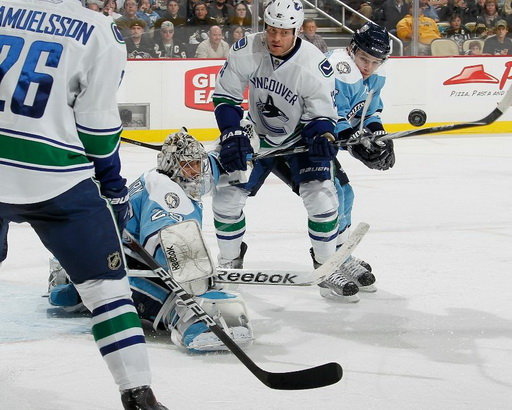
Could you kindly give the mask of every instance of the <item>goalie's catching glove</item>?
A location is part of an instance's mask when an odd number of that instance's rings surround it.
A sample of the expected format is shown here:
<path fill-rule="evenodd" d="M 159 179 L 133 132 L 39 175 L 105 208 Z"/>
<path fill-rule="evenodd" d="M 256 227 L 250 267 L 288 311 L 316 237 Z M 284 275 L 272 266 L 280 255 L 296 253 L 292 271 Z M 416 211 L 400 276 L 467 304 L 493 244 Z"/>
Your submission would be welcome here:
<path fill-rule="evenodd" d="M 335 140 L 334 136 L 330 133 L 327 132 L 321 135 L 317 135 L 307 140 L 308 146 L 308 151 L 310 160 L 315 162 L 328 161 L 332 161 L 337 156 L 338 148 L 332 144 Z"/>
<path fill-rule="evenodd" d="M 247 170 L 247 156 L 254 153 L 249 137 L 243 128 L 238 126 L 239 127 L 232 127 L 225 130 L 220 137 L 221 150 L 220 151 L 219 160 L 223 168 L 228 172 L 233 172 L 239 170 L 243 171 Z"/>
<path fill-rule="evenodd" d="M 129 200 L 128 190 L 125 185 L 121 190 L 107 189 L 102 189 L 102 195 L 106 197 L 110 204 L 114 213 L 119 231 L 121 235 L 127 223 L 130 218 L 132 213 L 131 204 Z"/>
<path fill-rule="evenodd" d="M 363 128 L 362 132 L 358 131 L 351 136 L 348 141 L 348 150 L 352 156 L 362 162 L 371 169 L 380 170 L 387 170 L 393 167 L 395 163 L 395 157 L 392 140 L 388 140 L 378 141 L 377 139 L 387 134 L 384 130 L 380 130 L 373 133 L 366 128 Z"/>

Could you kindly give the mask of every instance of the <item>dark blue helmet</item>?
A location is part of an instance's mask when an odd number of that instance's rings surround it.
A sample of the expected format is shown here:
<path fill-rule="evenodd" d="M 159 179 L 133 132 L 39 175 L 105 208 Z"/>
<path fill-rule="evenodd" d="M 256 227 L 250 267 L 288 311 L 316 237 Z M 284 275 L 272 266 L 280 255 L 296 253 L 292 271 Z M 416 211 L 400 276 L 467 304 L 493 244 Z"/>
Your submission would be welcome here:
<path fill-rule="evenodd" d="M 354 54 L 359 49 L 369 54 L 370 55 L 383 60 L 387 59 L 391 50 L 389 33 L 385 28 L 371 22 L 367 22 L 354 33 L 350 44 L 351 50 Z"/>

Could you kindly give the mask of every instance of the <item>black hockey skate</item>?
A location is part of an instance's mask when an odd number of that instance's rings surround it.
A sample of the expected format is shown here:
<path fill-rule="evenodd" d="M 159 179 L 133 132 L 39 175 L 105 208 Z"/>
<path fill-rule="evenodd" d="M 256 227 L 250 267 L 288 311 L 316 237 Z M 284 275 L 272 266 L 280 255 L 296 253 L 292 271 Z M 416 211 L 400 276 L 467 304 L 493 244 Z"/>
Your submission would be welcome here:
<path fill-rule="evenodd" d="M 322 282 L 317 285 L 320 287 L 320 293 L 322 297 L 339 302 L 350 303 L 354 303 L 360 300 L 357 294 L 359 291 L 357 284 L 337 269 L 336 271 Z M 313 260 L 313 264 L 315 269 L 322 265 L 316 261 L 312 247 L 310 253 Z"/>
<path fill-rule="evenodd" d="M 123 406 L 125 410 L 168 410 L 168 408 L 164 406 L 157 401 L 155 396 L 152 390 L 149 386 L 142 386 L 136 388 L 122 391 L 121 395 L 121 399 Z"/>

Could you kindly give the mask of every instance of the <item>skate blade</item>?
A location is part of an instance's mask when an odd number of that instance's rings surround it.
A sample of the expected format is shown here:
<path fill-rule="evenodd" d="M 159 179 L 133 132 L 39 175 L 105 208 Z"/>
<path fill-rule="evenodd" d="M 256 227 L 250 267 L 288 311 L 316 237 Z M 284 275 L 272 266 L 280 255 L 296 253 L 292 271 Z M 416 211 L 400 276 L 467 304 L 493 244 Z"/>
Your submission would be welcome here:
<path fill-rule="evenodd" d="M 338 303 L 356 303 L 360 301 L 359 295 L 355 294 L 350 296 L 346 296 L 340 295 L 326 288 L 326 289 L 321 288 L 320 291 L 321 296 L 326 299 L 334 301 Z"/>

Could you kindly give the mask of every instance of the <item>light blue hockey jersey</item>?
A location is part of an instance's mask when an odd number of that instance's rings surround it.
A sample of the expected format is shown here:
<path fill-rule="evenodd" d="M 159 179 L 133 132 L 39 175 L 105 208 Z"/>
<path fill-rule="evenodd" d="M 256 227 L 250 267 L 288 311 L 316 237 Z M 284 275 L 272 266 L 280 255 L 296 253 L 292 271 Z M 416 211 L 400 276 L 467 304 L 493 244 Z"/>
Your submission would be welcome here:
<path fill-rule="evenodd" d="M 373 95 L 364 119 L 364 127 L 373 122 L 382 123 L 380 116 L 383 106 L 381 95 L 381 91 L 387 79 L 382 65 L 377 71 L 364 81 L 359 70 L 354 62 L 345 49 L 336 49 L 326 54 L 335 72 L 335 86 L 336 90 L 335 101 L 338 114 L 338 120 L 335 128 L 336 134 L 349 128 L 357 129 L 361 121 L 362 111 L 367 97 L 370 90 L 373 90 Z"/>
<path fill-rule="evenodd" d="M 146 172 L 131 184 L 129 188 L 130 201 L 133 209 L 133 214 L 127 224 L 126 228 L 135 239 L 144 246 L 147 251 L 154 256 L 161 266 L 168 268 L 166 259 L 159 242 L 159 231 L 167 226 L 186 220 L 195 220 L 202 226 L 203 206 L 202 201 L 195 201 L 189 198 L 181 187 L 164 174 L 159 173 L 155 168 Z M 210 160 L 211 172 L 208 173 L 204 195 L 214 194 L 214 186 L 217 182 L 220 172 L 216 161 L 212 159 L 210 153 Z M 139 260 L 136 254 L 127 249 L 125 253 Z"/>

